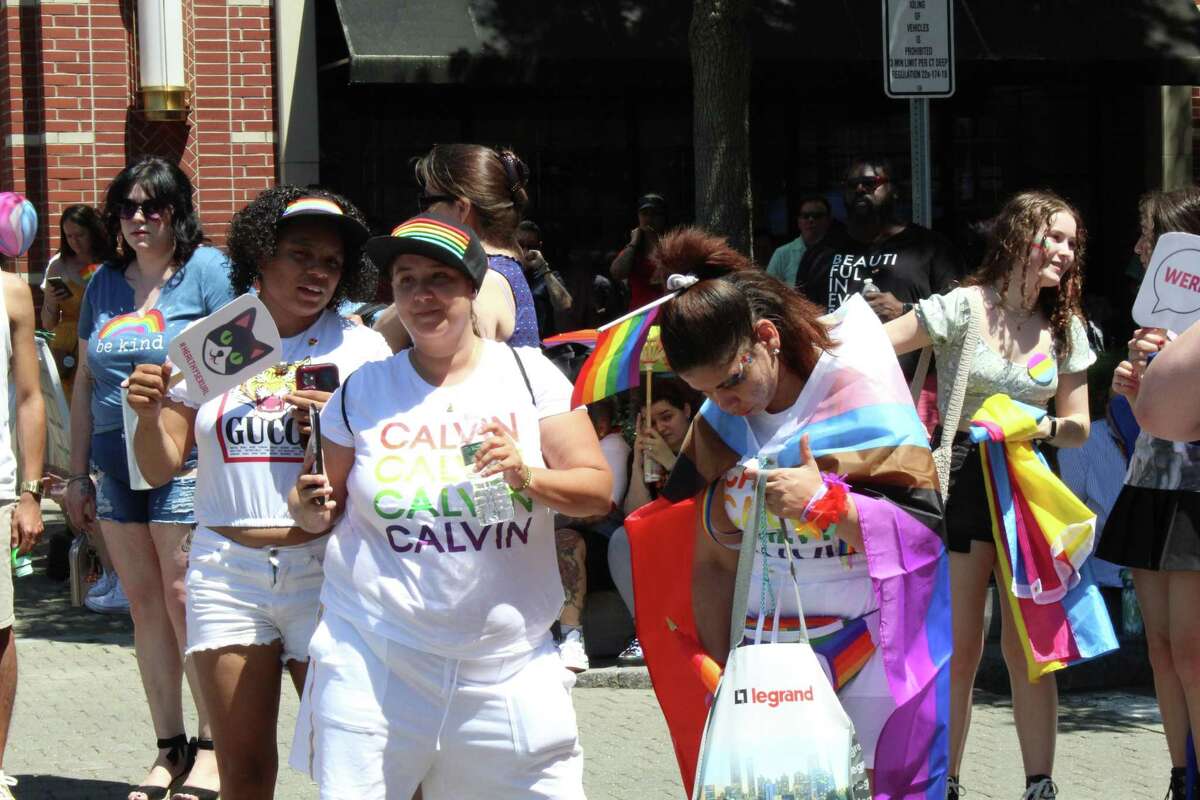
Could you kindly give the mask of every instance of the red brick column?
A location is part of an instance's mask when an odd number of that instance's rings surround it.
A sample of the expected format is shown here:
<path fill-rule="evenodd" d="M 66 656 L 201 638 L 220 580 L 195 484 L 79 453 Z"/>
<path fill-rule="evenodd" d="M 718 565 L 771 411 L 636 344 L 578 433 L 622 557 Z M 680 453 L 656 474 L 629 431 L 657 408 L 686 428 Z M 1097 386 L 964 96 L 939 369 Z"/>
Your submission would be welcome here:
<path fill-rule="evenodd" d="M 185 0 L 185 61 L 193 97 L 187 122 L 148 122 L 137 111 L 136 0 L 43 0 L 38 4 L 6 3 L 0 11 L 0 188 L 24 192 L 35 204 L 42 222 L 39 241 L 16 267 L 37 277 L 58 244 L 58 217 L 64 207 L 77 202 L 100 204 L 109 181 L 128 161 L 149 153 L 175 160 L 194 180 L 204 228 L 217 244 L 223 244 L 231 214 L 275 181 L 275 133 L 270 0 Z"/>

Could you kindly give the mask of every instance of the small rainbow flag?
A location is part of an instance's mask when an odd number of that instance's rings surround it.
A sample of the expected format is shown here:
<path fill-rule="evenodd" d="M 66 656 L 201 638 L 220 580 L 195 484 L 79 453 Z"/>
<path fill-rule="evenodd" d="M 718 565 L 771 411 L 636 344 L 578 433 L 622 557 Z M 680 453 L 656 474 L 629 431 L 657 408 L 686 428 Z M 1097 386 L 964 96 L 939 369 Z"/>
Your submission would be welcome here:
<path fill-rule="evenodd" d="M 565 344 L 579 344 L 588 347 L 595 347 L 599 335 L 597 329 L 584 329 L 553 335 L 542 340 L 542 345 L 547 348 Z"/>
<path fill-rule="evenodd" d="M 672 299 L 676 293 L 671 293 L 598 329 L 598 336 L 595 347 L 582 367 L 574 385 L 572 408 L 587 404 L 639 385 L 641 351 L 662 304 Z"/>
<path fill-rule="evenodd" d="M 85 283 L 91 279 L 99 269 L 101 265 L 100 262 L 86 265 L 80 272 L 80 278 Z"/>

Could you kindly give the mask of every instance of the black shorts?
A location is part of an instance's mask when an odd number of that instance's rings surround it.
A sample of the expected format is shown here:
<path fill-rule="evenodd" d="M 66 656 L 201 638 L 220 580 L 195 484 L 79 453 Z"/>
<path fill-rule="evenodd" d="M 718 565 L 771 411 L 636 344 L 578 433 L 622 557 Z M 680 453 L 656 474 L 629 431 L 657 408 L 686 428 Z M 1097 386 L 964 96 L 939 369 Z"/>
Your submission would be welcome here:
<path fill-rule="evenodd" d="M 1126 485 L 1122 490 L 1108 516 L 1096 555 L 1120 566 L 1150 570 L 1200 570 L 1200 493 L 1189 491 L 1146 488 Z"/>
<path fill-rule="evenodd" d="M 959 432 L 953 441 L 949 485 L 950 491 L 944 512 L 947 534 L 947 546 L 951 552 L 970 553 L 972 541 L 994 545 L 988 498 L 982 470 L 980 445 L 970 442 L 967 434 Z"/>

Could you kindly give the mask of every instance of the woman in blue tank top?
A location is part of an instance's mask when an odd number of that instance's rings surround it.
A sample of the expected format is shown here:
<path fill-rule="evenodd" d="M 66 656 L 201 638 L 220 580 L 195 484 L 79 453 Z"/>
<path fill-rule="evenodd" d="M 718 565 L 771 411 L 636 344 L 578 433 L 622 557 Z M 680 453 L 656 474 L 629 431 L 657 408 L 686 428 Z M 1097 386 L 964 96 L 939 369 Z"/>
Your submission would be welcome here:
<path fill-rule="evenodd" d="M 475 324 L 481 337 L 507 342 L 515 347 L 541 346 L 534 301 L 522 267 L 523 255 L 514 235 L 528 201 L 526 188 L 530 172 L 526 165 L 513 151 L 470 144 L 437 145 L 417 162 L 415 172 L 420 189 L 417 200 L 420 211 L 436 210 L 456 216 L 459 221 L 478 232 L 487 253 L 490 268 L 474 302 Z M 396 352 L 409 345 L 409 337 L 390 306 L 380 316 L 375 326 Z"/>

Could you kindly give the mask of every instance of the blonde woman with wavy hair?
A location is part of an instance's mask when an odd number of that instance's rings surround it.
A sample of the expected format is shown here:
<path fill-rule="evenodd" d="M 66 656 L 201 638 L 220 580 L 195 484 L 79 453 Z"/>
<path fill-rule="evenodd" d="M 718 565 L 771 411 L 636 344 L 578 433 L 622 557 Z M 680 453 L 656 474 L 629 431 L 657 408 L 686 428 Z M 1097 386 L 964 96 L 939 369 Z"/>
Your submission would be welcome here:
<path fill-rule="evenodd" d="M 969 422 L 986 398 L 997 392 L 1044 410 L 1052 400 L 1055 414 L 1044 417 L 1035 436 L 1060 448 L 1082 446 L 1089 433 L 1086 369 L 1096 360 L 1088 345 L 1080 302 L 1086 235 L 1079 211 L 1050 191 L 1024 191 L 1012 197 L 992 222 L 991 240 L 980 267 L 960 288 L 920 301 L 911 312 L 885 325 L 898 355 L 931 345 L 937 358 L 939 410 L 943 420 L 972 314 L 980 320 L 980 333 L 967 381 L 958 433 L 954 440 L 948 502 L 945 509 L 953 604 L 953 653 L 951 668 L 949 798 L 959 797 L 958 777 L 969 725 L 973 686 L 984 645 L 984 615 L 989 578 L 994 572 L 1001 583 L 989 517 L 979 449 L 967 437 Z M 1008 603 L 1001 602 L 1002 649 L 1012 688 L 1014 716 L 1027 782 L 1023 800 L 1051 800 L 1058 792 L 1051 778 L 1056 735 L 1057 689 L 1053 674 L 1032 683 L 1026 678 L 1025 657 Z M 1045 369 L 1047 358 L 1055 369 Z"/>

